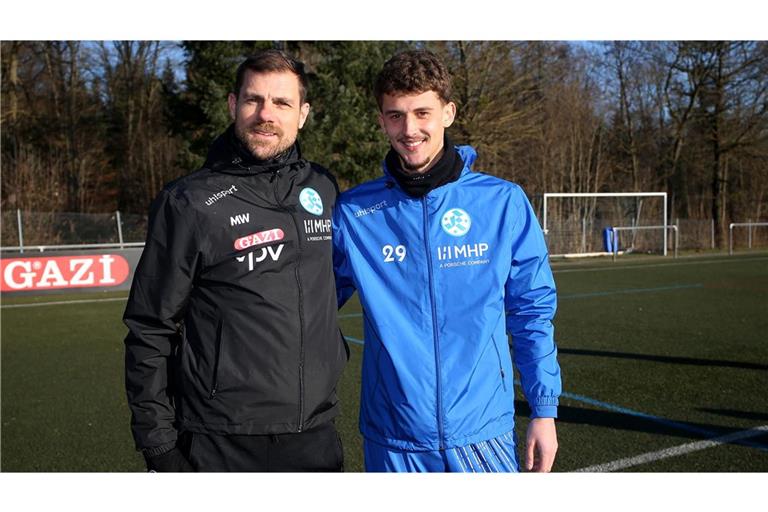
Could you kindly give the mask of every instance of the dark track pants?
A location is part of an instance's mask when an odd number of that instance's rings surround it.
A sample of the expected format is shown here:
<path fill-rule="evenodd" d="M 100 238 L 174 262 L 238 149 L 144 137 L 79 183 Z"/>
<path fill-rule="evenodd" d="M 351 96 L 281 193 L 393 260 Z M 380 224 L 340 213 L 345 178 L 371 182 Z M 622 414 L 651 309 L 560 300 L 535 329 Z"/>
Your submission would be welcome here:
<path fill-rule="evenodd" d="M 178 445 L 197 472 L 336 472 L 343 471 L 343 453 L 341 443 L 333 422 L 329 422 L 300 433 L 294 433 L 267 435 L 223 435 L 186 432 L 181 434 Z"/>

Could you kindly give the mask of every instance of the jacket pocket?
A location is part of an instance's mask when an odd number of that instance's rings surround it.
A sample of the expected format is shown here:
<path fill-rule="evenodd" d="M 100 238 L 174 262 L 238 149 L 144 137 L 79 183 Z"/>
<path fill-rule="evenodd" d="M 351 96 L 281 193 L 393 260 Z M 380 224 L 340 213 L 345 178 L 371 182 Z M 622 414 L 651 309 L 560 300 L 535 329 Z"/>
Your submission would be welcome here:
<path fill-rule="evenodd" d="M 211 380 L 209 399 L 214 399 L 216 395 L 218 387 L 218 376 L 222 350 L 223 338 L 222 334 L 223 326 L 223 320 L 220 318 L 217 323 L 215 342 L 214 365 Z"/>
<path fill-rule="evenodd" d="M 495 335 L 492 335 L 491 340 L 492 343 L 497 356 L 497 358 L 501 380 L 504 391 L 507 391 L 506 381 L 505 377 L 505 373 L 503 369 L 503 364 L 499 349 L 497 345 Z"/>

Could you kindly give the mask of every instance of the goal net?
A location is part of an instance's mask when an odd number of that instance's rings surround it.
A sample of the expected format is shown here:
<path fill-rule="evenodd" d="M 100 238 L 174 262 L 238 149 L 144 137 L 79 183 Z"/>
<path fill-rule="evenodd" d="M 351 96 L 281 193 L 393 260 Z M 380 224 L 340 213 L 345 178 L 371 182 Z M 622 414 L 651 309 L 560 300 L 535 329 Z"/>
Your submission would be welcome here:
<path fill-rule="evenodd" d="M 667 223 L 667 194 L 663 192 L 624 192 L 620 193 L 545 193 L 543 197 L 543 228 L 551 255 L 570 257 L 604 255 L 611 254 L 618 242 L 617 252 L 621 254 L 637 253 L 666 255 L 668 246 Z M 629 228 L 658 225 L 660 229 L 622 229 L 615 232 L 612 228 Z M 612 239 L 615 233 L 618 240 Z"/>

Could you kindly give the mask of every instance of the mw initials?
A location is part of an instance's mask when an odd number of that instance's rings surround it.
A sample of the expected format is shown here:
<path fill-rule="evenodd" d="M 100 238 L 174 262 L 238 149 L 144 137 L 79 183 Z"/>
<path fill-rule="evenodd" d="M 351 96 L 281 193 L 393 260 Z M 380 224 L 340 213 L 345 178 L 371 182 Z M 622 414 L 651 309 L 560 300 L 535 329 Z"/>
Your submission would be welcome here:
<path fill-rule="evenodd" d="M 249 221 L 249 213 L 244 213 L 246 214 L 240 214 L 233 217 L 230 217 L 230 225 L 233 226 L 248 223 Z"/>

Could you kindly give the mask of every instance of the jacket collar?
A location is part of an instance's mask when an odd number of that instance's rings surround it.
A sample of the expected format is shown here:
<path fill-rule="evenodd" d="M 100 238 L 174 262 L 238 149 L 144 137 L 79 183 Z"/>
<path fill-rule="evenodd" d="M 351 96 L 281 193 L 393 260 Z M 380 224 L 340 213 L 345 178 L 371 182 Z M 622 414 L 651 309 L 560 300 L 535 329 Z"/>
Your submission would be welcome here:
<path fill-rule="evenodd" d="M 266 161 L 258 160 L 253 156 L 235 134 L 233 123 L 225 131 L 215 139 L 210 148 L 204 164 L 205 168 L 230 174 L 250 175 L 271 172 L 286 168 L 303 166 L 307 163 L 302 157 L 298 140 L 286 151 L 274 158 Z"/>

